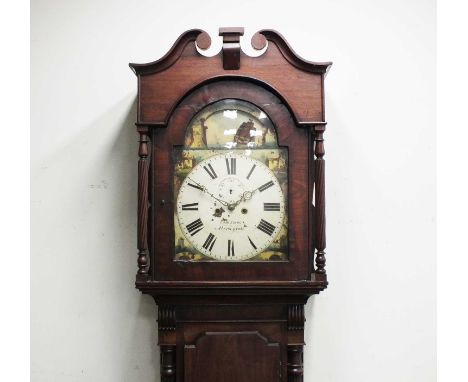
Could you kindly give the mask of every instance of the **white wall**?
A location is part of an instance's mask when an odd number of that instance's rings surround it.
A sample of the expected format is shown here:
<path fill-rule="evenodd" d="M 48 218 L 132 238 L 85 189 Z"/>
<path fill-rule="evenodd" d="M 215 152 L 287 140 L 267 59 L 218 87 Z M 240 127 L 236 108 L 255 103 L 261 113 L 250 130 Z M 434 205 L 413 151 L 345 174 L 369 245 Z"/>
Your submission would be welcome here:
<path fill-rule="evenodd" d="M 300 55 L 311 60 L 331 60 L 335 62 L 326 80 L 328 130 L 326 134 L 329 290 L 311 299 L 307 307 L 305 381 L 345 382 L 435 382 L 435 3 L 430 0 L 351 0 L 283 2 L 237 0 L 226 6 L 221 2 L 126 0 L 38 0 L 32 2 L 32 197 L 31 320 L 32 378 L 33 382 L 110 381 L 155 381 L 159 366 L 154 301 L 133 289 L 136 266 L 136 185 L 137 137 L 134 131 L 136 80 L 126 63 L 151 61 L 162 56 L 182 31 L 199 26 L 215 36 L 219 26 L 245 26 L 247 38 L 260 28 L 274 28 L 281 32 Z M 221 46 L 218 39 L 213 50 Z"/>

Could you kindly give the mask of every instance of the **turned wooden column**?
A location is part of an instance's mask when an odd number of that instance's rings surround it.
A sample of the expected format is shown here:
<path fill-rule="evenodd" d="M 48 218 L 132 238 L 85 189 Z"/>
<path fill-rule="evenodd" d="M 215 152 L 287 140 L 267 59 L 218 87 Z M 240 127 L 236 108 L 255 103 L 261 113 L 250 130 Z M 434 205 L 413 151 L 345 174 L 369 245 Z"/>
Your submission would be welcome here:
<path fill-rule="evenodd" d="M 148 144 L 148 128 L 143 127 L 139 127 L 138 132 L 140 136 L 138 153 L 139 157 L 138 166 L 138 205 L 137 228 L 137 233 L 138 237 L 137 241 L 138 255 L 138 275 L 147 275 L 149 266 L 148 251 L 148 210 L 149 206 L 148 201 L 148 188 L 149 166 L 148 157 L 149 153 Z"/>
<path fill-rule="evenodd" d="M 303 382 L 303 346 L 304 344 L 303 335 L 305 319 L 304 308 L 304 304 L 290 304 L 288 307 L 287 326 L 288 332 L 287 359 L 287 382 Z"/>
<path fill-rule="evenodd" d="M 160 345 L 160 352 L 161 358 L 160 356 L 161 374 L 161 382 L 176 382 L 176 346 L 172 345 Z"/>
<path fill-rule="evenodd" d="M 176 380 L 176 314 L 174 306 L 170 305 L 160 304 L 158 307 L 158 337 L 160 349 L 160 365 L 161 382 L 175 382 Z"/>
<path fill-rule="evenodd" d="M 325 126 L 317 126 L 314 132 L 315 148 L 314 172 L 315 176 L 314 182 L 315 184 L 315 237 L 316 259 L 315 257 L 316 268 L 315 273 L 324 274 L 326 273 L 325 267 L 326 263 L 325 253 L 326 243 L 326 237 L 325 198 L 325 161 L 323 157 L 325 154 L 323 134 L 325 130 Z"/>
<path fill-rule="evenodd" d="M 287 347 L 287 368 L 288 382 L 303 382 L 303 345 L 291 345 Z"/>

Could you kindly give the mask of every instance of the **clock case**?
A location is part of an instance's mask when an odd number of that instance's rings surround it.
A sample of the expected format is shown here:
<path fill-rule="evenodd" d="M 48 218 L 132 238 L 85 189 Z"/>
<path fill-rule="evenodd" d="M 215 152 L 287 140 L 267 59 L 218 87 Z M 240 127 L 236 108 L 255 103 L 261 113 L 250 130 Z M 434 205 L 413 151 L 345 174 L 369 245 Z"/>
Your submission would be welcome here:
<path fill-rule="evenodd" d="M 297 56 L 282 36 L 273 30 L 261 30 L 252 37 L 252 46 L 262 54 L 255 57 L 247 56 L 239 46 L 243 28 L 219 28 L 224 43 L 219 53 L 209 57 L 201 53 L 210 47 L 210 36 L 202 30 L 190 30 L 181 35 L 169 52 L 162 59 L 146 64 L 130 64 L 138 79 L 138 95 L 137 130 L 139 134 L 138 189 L 138 263 L 136 286 L 143 293 L 152 295 L 158 305 L 158 330 L 161 353 L 161 381 L 301 381 L 303 373 L 302 358 L 304 318 L 304 305 L 312 294 L 318 293 L 327 287 L 325 264 L 325 171 L 323 135 L 326 125 L 324 113 L 324 79 L 331 63 L 318 63 L 307 61 Z M 184 145 L 185 129 L 193 117 L 206 106 L 224 99 L 236 99 L 249 102 L 261 109 L 271 120 L 276 129 L 279 147 L 288 148 L 289 204 L 289 262 L 188 262 L 174 261 L 173 149 Z"/>

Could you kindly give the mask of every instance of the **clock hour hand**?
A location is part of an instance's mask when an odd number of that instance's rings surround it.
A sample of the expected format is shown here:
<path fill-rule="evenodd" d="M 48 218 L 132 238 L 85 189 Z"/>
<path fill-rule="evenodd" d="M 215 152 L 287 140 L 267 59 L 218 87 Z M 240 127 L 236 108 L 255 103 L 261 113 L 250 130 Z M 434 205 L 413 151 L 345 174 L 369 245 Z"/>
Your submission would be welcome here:
<path fill-rule="evenodd" d="M 241 200 L 239 202 L 243 200 L 248 201 L 246 200 L 250 200 L 255 192 L 259 190 L 262 186 L 259 187 L 251 191 L 245 191 L 242 195 Z"/>
<path fill-rule="evenodd" d="M 209 195 L 213 198 L 215 199 L 225 206 L 229 207 L 229 203 L 226 202 L 218 198 L 211 193 L 206 189 L 206 187 L 195 181 L 191 178 L 187 176 L 187 178 L 197 185 L 200 189 Z"/>
<path fill-rule="evenodd" d="M 229 205 L 230 210 L 232 210 L 243 201 L 247 201 L 251 199 L 254 193 L 263 187 L 265 186 L 259 186 L 259 187 L 251 191 L 244 191 L 240 199 L 236 202 Z"/>
<path fill-rule="evenodd" d="M 243 200 L 250 200 L 255 192 L 259 190 L 262 191 L 263 191 L 274 185 L 273 181 L 270 180 L 270 181 L 262 185 L 251 191 L 245 191 L 242 195 L 241 199 L 239 202 Z"/>
<path fill-rule="evenodd" d="M 238 201 L 234 203 L 229 204 L 228 206 L 230 210 L 234 210 L 236 206 L 240 204 L 242 201 L 246 201 L 251 199 L 254 193 L 262 187 L 262 186 L 259 187 L 251 191 L 247 191 L 243 192 L 243 193 Z"/>
<path fill-rule="evenodd" d="M 229 210 L 234 210 L 242 201 L 246 201 L 251 199 L 253 194 L 257 191 L 260 187 L 251 191 L 247 191 L 243 192 L 240 199 L 237 202 L 229 204 L 228 205 Z"/>
<path fill-rule="evenodd" d="M 244 200 L 250 200 L 255 192 L 259 189 L 258 188 L 251 191 L 246 191 L 242 194 L 241 201 Z"/>

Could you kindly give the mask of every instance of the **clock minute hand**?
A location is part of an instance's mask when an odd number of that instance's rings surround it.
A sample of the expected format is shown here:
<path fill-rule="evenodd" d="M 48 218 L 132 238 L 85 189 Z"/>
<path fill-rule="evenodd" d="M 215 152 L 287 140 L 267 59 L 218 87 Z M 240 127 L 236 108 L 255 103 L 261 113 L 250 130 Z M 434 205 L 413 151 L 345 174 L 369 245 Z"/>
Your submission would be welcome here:
<path fill-rule="evenodd" d="M 226 202 L 218 198 L 208 191 L 205 186 L 202 185 L 191 178 L 187 176 L 187 178 L 191 180 L 193 182 L 200 187 L 200 189 L 209 195 L 213 198 L 215 199 L 225 206 L 229 206 L 229 203 Z"/>

